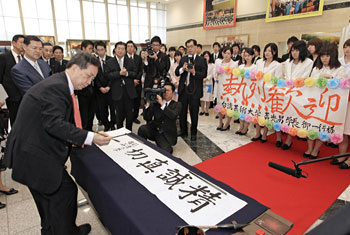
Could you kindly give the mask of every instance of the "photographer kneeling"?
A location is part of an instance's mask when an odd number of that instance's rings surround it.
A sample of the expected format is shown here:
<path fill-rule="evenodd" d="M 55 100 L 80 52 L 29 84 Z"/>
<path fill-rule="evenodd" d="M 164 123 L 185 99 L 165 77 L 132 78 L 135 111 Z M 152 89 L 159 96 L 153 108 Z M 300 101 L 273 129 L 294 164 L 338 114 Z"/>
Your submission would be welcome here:
<path fill-rule="evenodd" d="M 157 146 L 171 153 L 173 152 L 173 147 L 177 142 L 177 135 L 176 120 L 181 110 L 181 104 L 173 100 L 172 99 L 175 90 L 175 86 L 169 82 L 164 83 L 165 92 L 162 98 L 160 95 L 156 95 L 156 101 L 152 103 L 152 99 L 147 101 L 143 114 L 144 118 L 147 122 L 147 124 L 141 126 L 138 130 L 138 135 L 146 139 L 152 140 L 156 142 Z"/>

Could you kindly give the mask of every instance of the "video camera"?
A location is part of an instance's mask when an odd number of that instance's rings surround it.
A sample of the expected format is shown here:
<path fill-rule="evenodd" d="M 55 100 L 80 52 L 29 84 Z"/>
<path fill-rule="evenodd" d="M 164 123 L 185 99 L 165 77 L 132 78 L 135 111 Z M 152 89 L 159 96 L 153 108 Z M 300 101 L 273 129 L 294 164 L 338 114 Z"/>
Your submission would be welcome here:
<path fill-rule="evenodd" d="M 145 40 L 146 44 L 146 49 L 149 55 L 153 55 L 154 54 L 154 50 L 153 52 L 151 41 L 148 39 Z"/>
<path fill-rule="evenodd" d="M 145 93 L 146 101 L 152 103 L 156 103 L 157 101 L 157 95 L 161 96 L 162 97 L 166 90 L 164 87 L 165 82 L 165 78 L 163 77 L 159 77 L 159 78 L 154 80 L 154 83 L 153 88 L 146 88 L 144 89 Z"/>
<path fill-rule="evenodd" d="M 194 59 L 192 55 L 188 55 L 189 63 L 188 61 L 187 68 L 191 70 L 192 68 L 193 70 L 194 63 Z"/>

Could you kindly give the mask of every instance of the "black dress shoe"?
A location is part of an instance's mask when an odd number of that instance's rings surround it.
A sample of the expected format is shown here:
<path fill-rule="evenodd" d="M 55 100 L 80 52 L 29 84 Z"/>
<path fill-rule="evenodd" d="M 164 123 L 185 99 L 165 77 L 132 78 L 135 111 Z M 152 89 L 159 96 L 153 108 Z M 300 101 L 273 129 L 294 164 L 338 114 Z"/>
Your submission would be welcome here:
<path fill-rule="evenodd" d="M 255 138 L 251 138 L 251 141 L 255 141 L 260 140 L 262 136 L 260 134 L 260 136 Z"/>
<path fill-rule="evenodd" d="M 293 144 L 293 142 L 289 145 L 285 144 L 280 148 L 283 150 L 287 150 L 291 148 Z"/>
<path fill-rule="evenodd" d="M 6 204 L 4 204 L 0 202 L 0 209 L 2 209 L 6 207 Z"/>
<path fill-rule="evenodd" d="M 248 130 L 247 131 L 243 133 L 244 132 L 241 132 L 238 134 L 242 136 L 247 134 Z"/>
<path fill-rule="evenodd" d="M 306 158 L 310 158 L 311 154 L 303 153 L 303 157 Z"/>
<path fill-rule="evenodd" d="M 221 131 L 222 129 L 222 127 L 218 127 L 215 129 Z"/>
<path fill-rule="evenodd" d="M 343 163 L 339 165 L 339 168 L 342 169 L 350 169 L 350 166 L 348 165 L 347 164 L 345 161 Z"/>
<path fill-rule="evenodd" d="M 189 135 L 187 133 L 183 132 L 182 132 L 177 136 L 186 137 Z"/>
<path fill-rule="evenodd" d="M 197 136 L 195 135 L 191 135 L 191 141 L 196 141 L 197 140 Z"/>
<path fill-rule="evenodd" d="M 346 161 L 346 159 L 345 159 L 342 161 L 338 161 L 338 159 L 334 159 L 329 163 L 332 165 L 339 165 Z"/>
<path fill-rule="evenodd" d="M 262 136 L 260 139 L 261 144 L 262 143 L 268 142 L 267 141 L 267 139 L 262 139 Z"/>
<path fill-rule="evenodd" d="M 209 116 L 209 113 L 205 113 L 205 116 Z"/>
<path fill-rule="evenodd" d="M 87 223 L 88 224 L 85 224 L 78 226 L 79 231 L 79 235 L 86 235 L 90 233 L 91 229 L 91 225 Z"/>
<path fill-rule="evenodd" d="M 235 134 L 240 135 L 242 133 L 240 131 L 236 131 Z"/>
<path fill-rule="evenodd" d="M 229 124 L 227 128 L 223 128 L 219 131 L 228 131 L 230 129 L 230 125 Z"/>
<path fill-rule="evenodd" d="M 10 195 L 18 193 L 18 190 L 16 190 L 13 188 L 12 188 L 8 191 L 6 191 L 0 190 L 0 193 L 7 194 L 5 195 Z"/>
<path fill-rule="evenodd" d="M 218 119 L 219 117 L 217 114 L 215 118 Z"/>
<path fill-rule="evenodd" d="M 233 123 L 240 123 L 240 120 L 238 119 L 233 121 L 235 122 Z"/>
<path fill-rule="evenodd" d="M 310 155 L 309 157 L 310 159 L 314 159 L 318 158 L 319 153 L 318 151 L 318 154 L 315 156 L 311 154 Z"/>
<path fill-rule="evenodd" d="M 280 148 L 282 145 L 283 144 L 282 141 L 276 141 L 276 147 Z"/>
<path fill-rule="evenodd" d="M 204 115 L 204 112 L 200 112 L 199 114 L 200 116 Z"/>
<path fill-rule="evenodd" d="M 133 122 L 136 124 L 141 124 L 141 122 L 136 118 Z"/>

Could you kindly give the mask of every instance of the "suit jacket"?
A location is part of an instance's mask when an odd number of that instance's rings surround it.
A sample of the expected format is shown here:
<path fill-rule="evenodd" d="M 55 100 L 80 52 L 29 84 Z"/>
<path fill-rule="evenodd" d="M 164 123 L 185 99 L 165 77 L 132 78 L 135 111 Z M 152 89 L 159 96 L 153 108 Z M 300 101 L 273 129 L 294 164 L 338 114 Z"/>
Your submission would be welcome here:
<path fill-rule="evenodd" d="M 123 68 L 124 66 L 128 72 L 128 76 L 126 76 L 120 75 L 120 70 L 121 72 L 120 66 L 116 58 L 116 57 L 110 59 L 106 62 L 105 71 L 105 77 L 113 83 L 111 84 L 112 98 L 113 100 L 118 101 L 122 99 L 123 93 L 123 86 L 125 86 L 130 99 L 133 99 L 137 97 L 136 89 L 135 88 L 134 83 L 134 79 L 136 79 L 137 74 L 135 65 L 132 60 L 131 60 L 126 56 L 124 56 Z"/>
<path fill-rule="evenodd" d="M 75 127 L 74 122 L 74 116 L 72 99 L 70 93 L 67 78 L 64 72 L 54 74 L 54 75 L 35 86 L 24 95 L 21 105 L 19 109 L 15 125 L 13 126 L 8 138 L 4 159 L 6 164 L 9 168 L 13 168 L 12 175 L 13 179 L 36 190 L 47 194 L 52 193 L 57 190 L 61 183 L 64 166 L 69 154 L 71 145 L 81 146 L 84 142 L 87 136 L 87 131 Z"/>
<path fill-rule="evenodd" d="M 134 54 L 133 59 L 130 59 L 134 62 L 137 72 L 136 78 L 139 82 L 139 84 L 135 86 L 136 89 L 139 94 L 141 93 L 142 88 L 142 84 L 141 80 L 144 68 L 144 63 L 142 62 L 142 58 L 138 55 Z"/>
<path fill-rule="evenodd" d="M 144 115 L 144 120 L 146 120 L 151 127 L 157 129 L 162 130 L 165 136 L 170 144 L 175 145 L 177 142 L 177 133 L 176 120 L 181 111 L 181 103 L 175 102 L 177 101 L 172 100 L 167 107 L 164 108 L 164 110 L 161 110 L 160 105 L 157 103 L 152 105 L 144 110 L 143 117 Z"/>
<path fill-rule="evenodd" d="M 206 61 L 203 57 L 196 55 L 194 62 L 195 73 L 194 77 L 191 72 L 190 75 L 190 82 L 187 88 L 185 84 L 188 73 L 188 72 L 184 71 L 181 75 L 179 83 L 178 91 L 180 96 L 183 92 L 187 92 L 189 94 L 193 95 L 193 98 L 200 99 L 203 95 L 203 79 L 207 77 L 207 65 Z M 181 59 L 180 63 L 176 69 L 175 72 L 176 76 L 180 76 L 180 70 L 183 66 L 184 63 L 189 61 L 188 56 L 186 56 Z"/>
<path fill-rule="evenodd" d="M 50 65 L 52 72 L 52 74 L 65 71 L 67 63 L 68 63 L 68 60 L 63 59 L 61 65 L 59 61 L 58 61 L 53 58 L 51 58 L 50 61 Z"/>
<path fill-rule="evenodd" d="M 37 60 L 39 66 L 44 76 L 44 78 L 40 75 L 36 69 L 26 60 L 28 59 L 23 58 L 22 60 L 11 69 L 11 72 L 13 79 L 18 87 L 22 95 L 23 95 L 33 86 L 39 82 L 50 76 L 51 69 L 50 68 L 48 64 L 42 60 Z"/>
<path fill-rule="evenodd" d="M 111 87 L 112 82 L 111 81 L 107 79 L 101 66 L 100 66 L 98 70 L 98 73 L 95 79 L 94 80 L 95 88 L 98 89 L 102 87 L 107 87 L 107 86 Z M 113 57 L 106 55 L 106 58 L 105 65 L 107 61 Z M 105 66 L 104 64 L 104 70 L 105 68 L 106 64 Z"/>
<path fill-rule="evenodd" d="M 144 68 L 146 73 L 144 85 L 145 88 L 150 88 L 153 86 L 154 80 L 155 79 L 160 77 L 161 76 L 165 77 L 170 68 L 169 57 L 165 54 L 160 51 L 159 51 L 157 56 L 158 56 L 157 60 L 152 59 L 148 57 L 147 59 L 148 61 L 148 65 L 144 65 Z"/>
<path fill-rule="evenodd" d="M 242 62 L 242 58 L 239 54 L 234 58 L 232 55 L 232 60 L 235 61 L 240 61 L 241 64 Z"/>
<path fill-rule="evenodd" d="M 5 53 L 0 55 L 0 81 L 2 84 L 8 96 L 7 100 L 12 101 L 20 101 L 22 97 L 21 93 L 14 81 L 11 74 L 11 70 L 16 64 L 15 58 L 13 56 L 11 51 Z"/>

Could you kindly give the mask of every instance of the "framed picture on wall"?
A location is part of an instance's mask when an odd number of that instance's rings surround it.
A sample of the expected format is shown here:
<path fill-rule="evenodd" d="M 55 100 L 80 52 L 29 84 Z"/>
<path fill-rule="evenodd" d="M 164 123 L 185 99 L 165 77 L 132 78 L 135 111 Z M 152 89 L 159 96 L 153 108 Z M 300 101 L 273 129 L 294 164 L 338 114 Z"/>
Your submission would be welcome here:
<path fill-rule="evenodd" d="M 236 22 L 236 12 L 237 0 L 204 0 L 203 17 L 203 27 L 205 30 L 208 29 L 214 29 L 218 28 L 231 27 L 235 26 Z"/>
<path fill-rule="evenodd" d="M 56 37 L 52 36 L 38 35 L 37 37 L 41 38 L 40 39 L 44 41 L 44 43 L 48 43 L 46 42 L 53 44 L 51 45 L 55 45 L 55 38 Z"/>
<path fill-rule="evenodd" d="M 314 38 L 318 38 L 322 40 L 325 43 L 330 43 L 335 45 L 338 46 L 340 41 L 341 35 L 341 33 L 339 32 L 332 33 L 316 32 L 318 33 L 313 33 L 303 34 L 301 35 L 301 39 L 306 41 L 307 42 L 312 39 Z"/>
<path fill-rule="evenodd" d="M 322 15 L 323 11 L 324 0 L 267 0 L 266 17 L 266 22 L 270 22 L 300 18 Z"/>
<path fill-rule="evenodd" d="M 216 41 L 220 43 L 221 45 L 226 46 L 231 46 L 234 44 L 239 44 L 240 46 L 240 48 L 247 47 L 248 47 L 249 39 L 249 38 L 248 34 L 242 34 L 240 35 L 236 35 L 222 36 L 218 36 L 216 37 Z"/>

